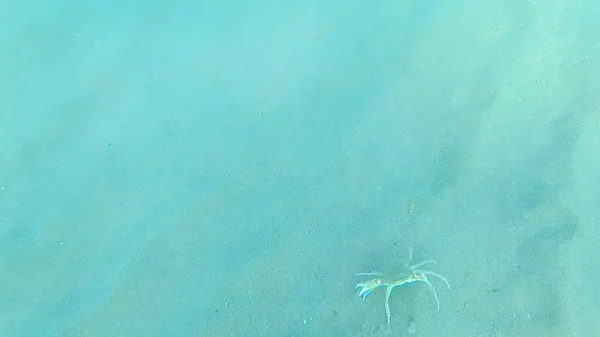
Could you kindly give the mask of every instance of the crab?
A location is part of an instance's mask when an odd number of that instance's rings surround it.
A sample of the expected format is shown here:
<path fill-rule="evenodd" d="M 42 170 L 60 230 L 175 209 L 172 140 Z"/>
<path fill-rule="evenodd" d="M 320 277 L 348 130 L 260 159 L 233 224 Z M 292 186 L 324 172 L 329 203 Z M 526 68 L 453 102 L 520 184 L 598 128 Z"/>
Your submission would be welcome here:
<path fill-rule="evenodd" d="M 450 290 L 450 285 L 445 277 L 433 271 L 425 269 L 421 269 L 422 266 L 436 264 L 436 260 L 425 260 L 412 265 L 412 248 L 409 247 L 408 259 L 403 263 L 395 274 L 386 274 L 375 271 L 364 273 L 358 273 L 354 276 L 375 276 L 376 278 L 359 283 L 354 287 L 359 290 L 357 296 L 365 300 L 367 296 L 377 288 L 382 286 L 386 286 L 385 306 L 387 322 L 389 326 L 391 317 L 389 301 L 393 288 L 407 284 L 417 282 L 422 282 L 427 284 L 435 299 L 438 309 L 440 308 L 440 303 L 435 289 L 429 280 L 428 276 L 432 276 L 445 282 Z"/>

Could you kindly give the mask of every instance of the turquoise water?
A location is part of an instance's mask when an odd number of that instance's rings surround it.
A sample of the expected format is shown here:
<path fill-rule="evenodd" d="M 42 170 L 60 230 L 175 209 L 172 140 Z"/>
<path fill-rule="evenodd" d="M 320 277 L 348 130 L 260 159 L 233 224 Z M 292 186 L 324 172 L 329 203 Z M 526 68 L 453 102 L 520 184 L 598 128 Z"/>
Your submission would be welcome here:
<path fill-rule="evenodd" d="M 384 1 L 379 3 L 328 1 L 240 3 L 203 2 L 27 3 L 10 1 L 0 5 L 0 336 L 592 336 L 600 332 L 597 321 L 600 292 L 595 281 L 600 274 L 597 260 L 600 145 L 600 41 L 599 6 L 592 2 L 516 2 Z M 392 324 L 386 325 L 383 289 L 377 289 L 363 302 L 355 293 L 355 273 L 399 268 L 411 246 L 416 260 L 436 259 L 432 269 L 448 278 L 451 289 L 434 279 L 440 303 L 439 311 L 426 286 L 419 282 L 396 288 L 390 300 Z"/>

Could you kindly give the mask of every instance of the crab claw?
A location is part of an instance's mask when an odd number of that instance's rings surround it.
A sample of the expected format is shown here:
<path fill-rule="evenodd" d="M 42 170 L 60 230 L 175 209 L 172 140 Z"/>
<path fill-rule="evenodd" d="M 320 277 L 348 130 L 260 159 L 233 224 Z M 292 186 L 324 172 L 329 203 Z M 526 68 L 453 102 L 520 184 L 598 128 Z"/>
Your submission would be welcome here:
<path fill-rule="evenodd" d="M 382 280 L 380 279 L 374 279 L 364 282 L 358 283 L 355 287 L 355 289 L 360 289 L 357 296 L 362 297 L 364 302 L 366 298 L 373 290 L 382 285 Z"/>
<path fill-rule="evenodd" d="M 362 297 L 364 302 L 365 298 L 374 290 L 367 287 L 363 284 L 357 284 L 355 288 L 356 289 L 361 288 L 358 293 L 357 297 Z"/>

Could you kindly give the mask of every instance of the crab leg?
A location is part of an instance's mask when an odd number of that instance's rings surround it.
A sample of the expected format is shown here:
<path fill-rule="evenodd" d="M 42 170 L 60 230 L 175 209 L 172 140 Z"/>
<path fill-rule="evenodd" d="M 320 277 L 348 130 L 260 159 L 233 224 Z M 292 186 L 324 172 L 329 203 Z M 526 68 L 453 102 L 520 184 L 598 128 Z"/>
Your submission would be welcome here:
<path fill-rule="evenodd" d="M 426 260 L 414 265 L 410 266 L 410 268 L 414 270 L 424 265 L 429 264 L 436 264 L 438 263 L 434 260 Z"/>
<path fill-rule="evenodd" d="M 383 276 L 383 274 L 379 272 L 373 271 L 374 272 L 362 273 L 358 273 L 353 276 Z"/>
<path fill-rule="evenodd" d="M 389 299 L 391 295 L 393 288 L 393 286 L 388 286 L 386 290 L 385 303 L 386 314 L 387 320 L 387 324 L 390 325 L 391 314 L 389 304 Z"/>
<path fill-rule="evenodd" d="M 425 275 L 430 275 L 442 280 L 445 282 L 449 289 L 451 289 L 451 287 L 449 284 L 449 283 L 445 277 L 435 272 L 428 270 L 415 270 L 415 272 L 421 273 Z"/>
<path fill-rule="evenodd" d="M 438 310 L 440 309 L 440 305 L 436 290 L 435 289 L 431 283 L 429 281 L 426 275 L 424 280 L 428 285 L 429 288 L 433 294 L 436 301 L 437 306 Z"/>

